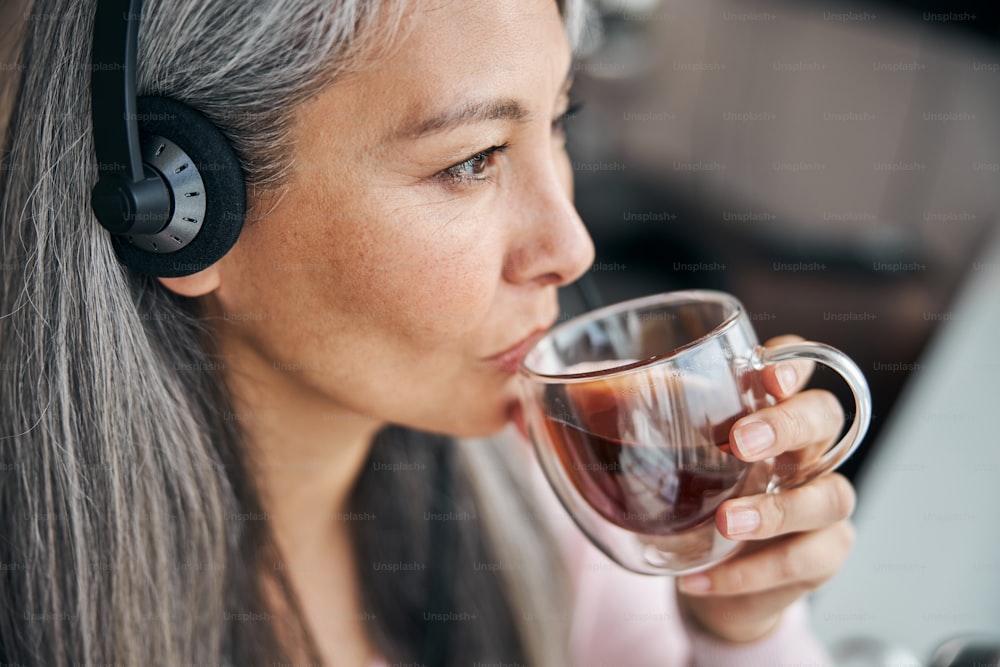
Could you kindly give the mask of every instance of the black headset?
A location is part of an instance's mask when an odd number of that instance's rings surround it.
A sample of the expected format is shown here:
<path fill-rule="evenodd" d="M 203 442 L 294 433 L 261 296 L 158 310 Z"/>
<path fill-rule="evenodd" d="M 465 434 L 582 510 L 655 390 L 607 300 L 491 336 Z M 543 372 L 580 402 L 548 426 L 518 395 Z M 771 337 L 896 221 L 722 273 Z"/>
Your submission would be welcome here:
<path fill-rule="evenodd" d="M 100 177 L 91 194 L 91 206 L 99 223 L 109 231 L 119 261 L 138 272 L 154 276 L 177 277 L 199 272 L 221 259 L 237 241 L 244 222 L 246 206 L 245 179 L 236 153 L 221 132 L 206 117 L 186 104 L 164 97 L 148 96 L 136 97 L 136 69 L 141 0 L 99 0 L 96 9 L 91 57 L 91 108 L 94 141 Z"/>

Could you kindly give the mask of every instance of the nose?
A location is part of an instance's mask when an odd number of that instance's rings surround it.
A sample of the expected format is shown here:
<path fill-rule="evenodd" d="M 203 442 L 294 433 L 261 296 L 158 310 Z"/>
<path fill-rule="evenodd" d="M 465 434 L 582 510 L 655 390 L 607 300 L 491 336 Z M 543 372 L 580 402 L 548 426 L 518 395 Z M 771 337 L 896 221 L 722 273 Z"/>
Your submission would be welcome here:
<path fill-rule="evenodd" d="M 504 264 L 504 279 L 513 284 L 530 284 L 563 286 L 574 282 L 592 266 L 595 258 L 595 246 L 572 201 L 572 173 L 568 160 L 563 153 L 537 163 L 538 168 L 522 174 L 523 178 L 515 186 L 518 190 L 512 212 L 514 230 Z"/>

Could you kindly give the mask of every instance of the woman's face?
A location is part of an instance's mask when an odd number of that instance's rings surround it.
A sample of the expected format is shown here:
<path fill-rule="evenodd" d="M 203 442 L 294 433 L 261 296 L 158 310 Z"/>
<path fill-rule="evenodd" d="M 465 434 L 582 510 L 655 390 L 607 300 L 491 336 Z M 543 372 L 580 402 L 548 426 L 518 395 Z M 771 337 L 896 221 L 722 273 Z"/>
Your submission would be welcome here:
<path fill-rule="evenodd" d="M 248 224 L 235 248 L 216 266 L 220 282 L 207 301 L 218 316 L 228 363 L 255 385 L 279 388 L 336 412 L 344 409 L 383 421 L 460 436 L 486 435 L 504 427 L 516 398 L 516 375 L 484 360 L 554 322 L 558 314 L 556 287 L 574 281 L 593 263 L 594 247 L 571 202 L 571 170 L 558 120 L 567 107 L 571 56 L 555 0 L 417 2 L 406 19 L 407 31 L 391 56 L 333 85 L 297 109 L 293 173 L 286 193 L 258 205 L 266 215 Z"/>

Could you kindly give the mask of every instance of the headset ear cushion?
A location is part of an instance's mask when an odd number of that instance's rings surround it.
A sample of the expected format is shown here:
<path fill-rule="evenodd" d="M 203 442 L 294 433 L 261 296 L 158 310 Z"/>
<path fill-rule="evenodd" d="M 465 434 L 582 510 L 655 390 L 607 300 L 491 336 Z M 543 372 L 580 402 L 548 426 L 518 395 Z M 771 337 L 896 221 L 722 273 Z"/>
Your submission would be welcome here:
<path fill-rule="evenodd" d="M 155 134 L 171 140 L 186 152 L 199 172 L 205 187 L 205 216 L 201 229 L 190 243 L 176 252 L 160 254 L 143 250 L 130 244 L 125 237 L 112 236 L 115 251 L 122 263 L 145 274 L 166 277 L 178 277 L 198 272 L 215 263 L 225 255 L 237 241 L 243 226 L 246 209 L 246 189 L 244 175 L 238 158 L 229 142 L 209 120 L 196 110 L 178 101 L 162 97 L 145 96 L 137 98 L 137 118 L 140 135 Z"/>

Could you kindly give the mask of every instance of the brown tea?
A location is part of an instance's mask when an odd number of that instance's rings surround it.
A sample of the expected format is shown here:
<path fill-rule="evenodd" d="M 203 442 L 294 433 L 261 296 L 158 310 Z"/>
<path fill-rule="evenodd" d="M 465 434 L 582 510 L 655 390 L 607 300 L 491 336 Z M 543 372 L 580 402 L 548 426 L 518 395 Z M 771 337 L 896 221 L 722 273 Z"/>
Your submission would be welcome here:
<path fill-rule="evenodd" d="M 605 386 L 595 384 L 573 386 L 571 404 L 579 415 L 572 424 L 553 416 L 545 417 L 546 428 L 564 470 L 579 493 L 603 517 L 628 530 L 647 534 L 671 535 L 710 521 L 721 502 L 738 494 L 746 475 L 747 465 L 728 452 L 729 432 L 734 422 L 744 415 L 746 410 L 716 422 L 671 424 L 665 419 L 660 428 L 646 429 L 650 442 L 635 442 L 623 437 L 622 424 L 627 433 L 635 433 L 620 417 L 617 398 Z M 670 434 L 682 431 L 687 442 L 674 442 Z"/>

